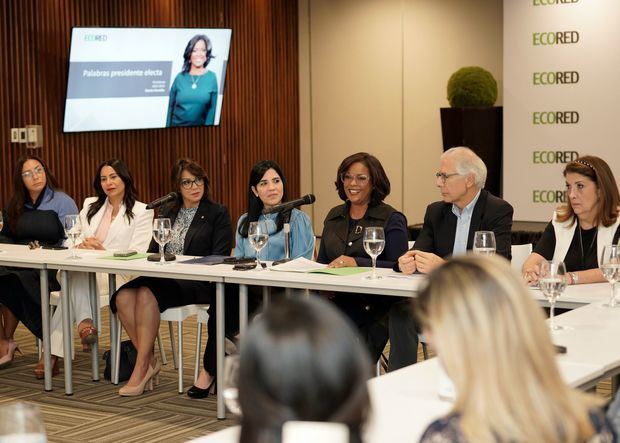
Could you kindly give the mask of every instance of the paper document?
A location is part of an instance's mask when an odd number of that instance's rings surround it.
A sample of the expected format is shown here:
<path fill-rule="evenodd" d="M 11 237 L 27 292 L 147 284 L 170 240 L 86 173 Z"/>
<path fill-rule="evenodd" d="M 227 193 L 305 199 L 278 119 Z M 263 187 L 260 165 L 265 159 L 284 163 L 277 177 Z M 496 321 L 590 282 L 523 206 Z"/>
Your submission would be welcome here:
<path fill-rule="evenodd" d="M 285 263 L 274 266 L 269 267 L 270 270 L 275 271 L 298 272 L 302 272 L 302 273 L 323 269 L 327 267 L 327 265 L 318 263 L 307 259 L 303 257 L 301 257 Z"/>
<path fill-rule="evenodd" d="M 98 257 L 102 259 L 115 260 L 120 260 L 124 261 L 131 260 L 142 259 L 146 258 L 149 254 L 145 253 L 138 253 L 133 255 L 122 257 L 112 255 L 108 256 Z"/>
<path fill-rule="evenodd" d="M 327 268 L 317 269 L 307 272 L 312 273 L 320 273 L 333 275 L 344 276 L 348 276 L 371 271 L 373 268 L 365 267 L 344 267 L 340 268 Z"/>

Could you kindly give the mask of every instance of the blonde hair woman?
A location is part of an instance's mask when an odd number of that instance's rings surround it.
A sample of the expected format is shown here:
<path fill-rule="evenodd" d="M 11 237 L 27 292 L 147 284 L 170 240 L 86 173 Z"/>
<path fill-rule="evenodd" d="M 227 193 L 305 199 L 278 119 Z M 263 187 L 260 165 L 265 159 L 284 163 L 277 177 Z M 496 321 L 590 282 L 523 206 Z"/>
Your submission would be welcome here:
<path fill-rule="evenodd" d="M 497 258 L 464 257 L 452 260 L 432 273 L 428 287 L 420 294 L 418 315 L 426 335 L 431 341 L 446 372 L 455 385 L 457 396 L 451 414 L 432 423 L 422 437 L 421 442 L 541 442 L 552 443 L 589 442 L 614 442 L 615 438 L 610 426 L 599 408 L 596 398 L 565 386 L 555 362 L 554 353 L 542 311 L 536 304 L 518 276 L 512 273 L 507 263 Z"/>

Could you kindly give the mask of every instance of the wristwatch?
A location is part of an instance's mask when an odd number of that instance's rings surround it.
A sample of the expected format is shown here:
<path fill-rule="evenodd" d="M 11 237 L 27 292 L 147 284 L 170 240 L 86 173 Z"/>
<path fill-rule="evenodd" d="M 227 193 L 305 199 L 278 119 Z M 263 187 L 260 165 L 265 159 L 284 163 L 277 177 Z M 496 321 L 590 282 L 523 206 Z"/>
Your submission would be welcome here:
<path fill-rule="evenodd" d="M 576 272 L 569 272 L 569 274 L 571 278 L 572 284 L 575 285 L 578 283 L 578 276 Z"/>

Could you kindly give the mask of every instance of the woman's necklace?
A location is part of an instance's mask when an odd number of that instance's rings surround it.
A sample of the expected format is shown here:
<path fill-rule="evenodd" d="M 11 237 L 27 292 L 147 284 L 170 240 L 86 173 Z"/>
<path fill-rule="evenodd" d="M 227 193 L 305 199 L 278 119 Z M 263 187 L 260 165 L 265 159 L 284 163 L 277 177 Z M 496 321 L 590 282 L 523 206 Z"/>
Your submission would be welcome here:
<path fill-rule="evenodd" d="M 587 250 L 588 251 L 584 251 L 582 235 L 582 229 L 578 222 L 578 232 L 580 248 L 581 256 L 581 261 L 582 269 L 585 269 L 585 259 L 587 254 L 589 256 L 591 252 L 595 242 L 597 238 L 598 231 L 598 227 L 597 227 L 591 242 Z"/>
<path fill-rule="evenodd" d="M 192 82 L 192 84 L 191 88 L 195 90 L 196 88 L 197 90 L 197 85 L 198 83 L 201 78 L 201 76 L 196 76 L 196 77 L 190 74 L 190 78 Z"/>

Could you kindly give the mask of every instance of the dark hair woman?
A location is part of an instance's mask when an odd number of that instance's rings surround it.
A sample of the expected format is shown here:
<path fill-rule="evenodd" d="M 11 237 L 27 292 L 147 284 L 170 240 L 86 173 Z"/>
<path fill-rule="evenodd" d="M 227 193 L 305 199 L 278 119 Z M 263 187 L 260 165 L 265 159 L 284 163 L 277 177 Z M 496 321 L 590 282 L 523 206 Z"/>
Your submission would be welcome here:
<path fill-rule="evenodd" d="M 250 222 L 262 221 L 266 225 L 269 239 L 261 254 L 262 258 L 269 260 L 279 260 L 285 257 L 285 243 L 283 227 L 285 223 L 289 223 L 290 258 L 306 257 L 311 260 L 314 248 L 314 235 L 309 217 L 304 213 L 296 209 L 286 212 L 266 215 L 262 214 L 263 208 L 270 208 L 281 203 L 287 199 L 286 179 L 280 167 L 275 161 L 265 160 L 257 163 L 251 170 L 248 186 L 248 212 L 240 217 L 237 224 L 235 252 L 235 257 L 253 257 L 257 254 L 250 244 L 248 237 L 248 229 Z M 209 317 L 208 329 L 208 339 L 204 355 L 204 365 L 194 385 L 188 391 L 188 395 L 193 398 L 203 398 L 208 396 L 210 388 L 216 379 L 216 347 L 211 337 L 215 337 L 215 322 Z M 227 318 L 225 323 L 228 331 L 234 332 L 238 325 L 238 311 L 237 300 L 233 296 L 226 306 Z M 260 293 L 261 288 L 255 287 L 249 287 L 251 298 L 253 306 Z"/>
<path fill-rule="evenodd" d="M 566 165 L 563 173 L 566 185 L 566 203 L 557 208 L 551 221 L 547 226 L 533 252 L 523 265 L 523 277 L 529 284 L 537 284 L 540 263 L 544 260 L 559 260 L 565 262 L 571 284 L 583 283 L 606 282 L 598 263 L 605 245 L 617 244 L 620 236 L 620 195 L 616 181 L 608 164 L 601 158 L 589 155 L 580 157 Z"/>
<path fill-rule="evenodd" d="M 214 72 L 207 70 L 207 65 L 213 57 L 211 40 L 205 35 L 195 35 L 188 43 L 184 52 L 184 62 L 182 70 L 176 77 L 170 89 L 167 122 L 166 126 L 197 126 L 214 124 L 218 92 L 217 78 Z"/>
<path fill-rule="evenodd" d="M 378 267 L 392 268 L 399 258 L 407 249 L 408 243 L 407 224 L 405 216 L 382 200 L 390 194 L 390 182 L 379 160 L 371 154 L 360 152 L 345 158 L 338 168 L 335 185 L 339 196 L 345 203 L 331 209 L 325 218 L 321 243 L 317 261 L 337 268 L 341 267 L 370 266 L 371 259 L 364 249 L 363 244 L 364 229 L 368 227 L 383 227 L 385 234 L 385 248 L 376 261 Z M 375 361 L 379 358 L 388 339 L 388 332 L 380 326 L 380 321 L 387 313 L 391 305 L 398 300 L 394 297 L 368 296 L 361 294 L 344 294 L 338 293 L 332 299 L 352 320 L 356 324 L 369 347 L 371 356 Z"/>
<path fill-rule="evenodd" d="M 42 159 L 33 155 L 27 155 L 18 159 L 13 178 L 13 194 L 7 205 L 6 220 L 1 233 L 3 238 L 13 243 L 26 244 L 35 240 L 42 244 L 59 245 L 64 241 L 64 216 L 78 213 L 76 203 L 66 194 L 60 190 L 57 181 Z M 18 346 L 12 337 L 20 320 L 37 338 L 42 338 L 39 271 L 31 269 L 0 268 L 0 302 L 2 313 L 2 320 L 0 326 L 0 368 L 8 366 L 12 361 Z M 60 287 L 53 273 L 49 273 L 50 277 L 50 290 L 58 290 Z"/>
<path fill-rule="evenodd" d="M 122 160 L 111 159 L 101 163 L 98 167 L 93 182 L 93 187 L 97 196 L 87 198 L 80 213 L 81 237 L 78 241 L 77 247 L 81 249 L 104 250 L 133 250 L 145 253 L 151 239 L 153 211 L 147 210 L 145 204 L 136 200 L 137 193 L 130 170 Z M 78 326 L 78 332 L 84 350 L 88 351 L 96 340 L 98 332 L 92 321 L 92 309 L 88 298 L 89 286 L 88 273 L 71 272 L 69 295 L 70 293 L 72 316 Z M 61 305 L 64 297 L 62 296 L 51 320 L 51 348 L 53 372 L 57 372 L 57 357 L 64 357 Z M 97 273 L 97 295 L 108 295 L 108 275 Z M 35 377 L 43 379 L 44 373 L 43 358 L 35 369 Z M 119 286 L 128 281 L 128 277 L 118 275 L 116 279 Z"/>
<path fill-rule="evenodd" d="M 366 382 L 372 376 L 368 354 L 357 338 L 349 322 L 326 302 L 319 298 L 314 297 L 307 300 L 299 298 L 286 300 L 272 305 L 252 325 L 241 346 L 239 369 L 239 401 L 242 412 L 240 443 L 260 442 L 269 443 L 280 443 L 283 423 L 290 420 L 335 422 L 347 425 L 349 429 L 350 442 L 361 442 L 361 432 L 369 410 L 369 399 Z"/>
<path fill-rule="evenodd" d="M 215 304 L 215 292 L 213 283 L 206 282 L 145 277 L 139 277 L 120 288 L 113 296 L 110 302 L 111 309 L 117 312 L 122 323 L 138 352 L 135 367 L 127 384 L 118 391 L 121 396 L 140 395 L 160 370 L 160 363 L 154 359 L 152 351 L 160 320 L 160 313 L 172 307 L 194 304 Z M 179 195 L 177 201 L 160 211 L 160 217 L 170 218 L 172 225 L 172 239 L 165 247 L 165 253 L 199 256 L 216 255 L 229 255 L 231 248 L 231 223 L 227 208 L 208 199 L 208 180 L 202 167 L 191 159 L 179 159 L 173 167 L 171 172 L 173 188 Z M 152 240 L 148 251 L 153 252 L 158 251 L 158 245 Z"/>

